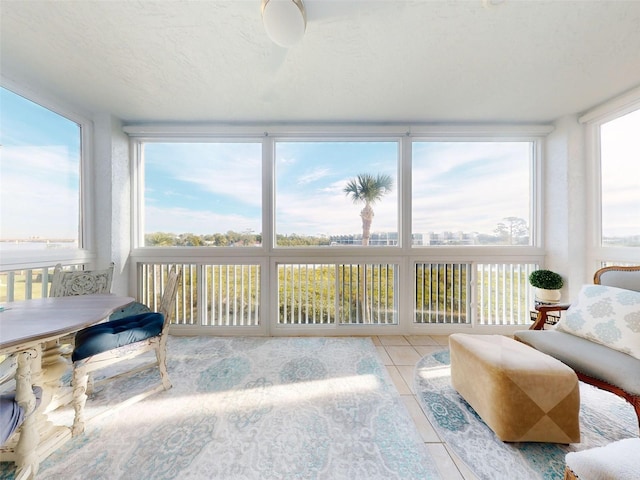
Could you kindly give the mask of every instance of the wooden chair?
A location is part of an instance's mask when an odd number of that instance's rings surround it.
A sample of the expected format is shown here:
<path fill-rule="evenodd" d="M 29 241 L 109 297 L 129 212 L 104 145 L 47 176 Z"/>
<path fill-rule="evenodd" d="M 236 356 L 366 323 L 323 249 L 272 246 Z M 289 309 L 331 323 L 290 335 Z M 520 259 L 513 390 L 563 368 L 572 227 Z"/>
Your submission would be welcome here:
<path fill-rule="evenodd" d="M 94 270 L 63 270 L 61 263 L 55 266 L 50 288 L 49 297 L 58 297 L 95 294 L 106 294 L 111 293 L 111 289 L 113 274 L 115 265 L 112 261 L 106 269 Z M 58 341 L 61 354 L 66 357 L 70 355 L 73 349 L 74 335 L 70 335 L 62 338 Z M 66 403 L 62 399 L 60 403 Z"/>
<path fill-rule="evenodd" d="M 101 270 L 81 270 L 67 271 L 63 270 L 61 264 L 55 265 L 49 296 L 56 297 L 105 293 L 110 293 L 115 263 L 111 262 L 108 268 Z"/>
<path fill-rule="evenodd" d="M 182 268 L 176 266 L 169 273 L 162 296 L 158 313 L 149 311 L 126 317 L 108 321 L 85 329 L 77 333 L 74 351 L 72 355 L 73 365 L 73 376 L 72 380 L 75 415 L 73 427 L 73 436 L 84 432 L 85 419 L 84 410 L 88 394 L 93 387 L 120 377 L 137 373 L 158 366 L 161 383 L 124 403 L 132 403 L 162 390 L 171 388 L 166 363 L 166 346 L 171 315 L 174 308 Z M 89 389 L 89 374 L 118 362 L 136 357 L 151 350 L 155 351 L 156 361 L 109 377 L 97 382 Z"/>

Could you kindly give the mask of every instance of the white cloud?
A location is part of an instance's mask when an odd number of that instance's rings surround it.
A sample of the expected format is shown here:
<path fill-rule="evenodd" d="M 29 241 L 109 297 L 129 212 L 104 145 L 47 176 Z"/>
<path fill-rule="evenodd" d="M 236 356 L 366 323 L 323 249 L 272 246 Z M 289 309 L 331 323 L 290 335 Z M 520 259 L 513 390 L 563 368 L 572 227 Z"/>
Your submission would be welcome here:
<path fill-rule="evenodd" d="M 440 144 L 436 154 L 432 150 L 426 158 L 425 148 L 417 148 L 417 160 L 413 162 L 412 180 L 413 202 L 413 230 L 418 233 L 433 231 L 458 231 L 491 233 L 502 219 L 508 216 L 516 216 L 527 220 L 529 215 L 529 170 L 527 153 L 521 145 L 515 149 L 513 144 L 466 143 L 462 144 Z"/>
<path fill-rule="evenodd" d="M 51 147 L 2 147 L 0 202 L 2 206 L 1 237 L 5 239 L 37 237 L 44 238 L 63 238 L 76 239 L 78 235 L 78 205 L 79 199 L 78 162 L 70 159 L 66 148 L 58 146 Z"/>
<path fill-rule="evenodd" d="M 174 144 L 148 145 L 145 159 L 148 170 L 152 170 L 163 177 L 155 187 L 166 186 L 167 191 L 175 195 L 179 193 L 169 181 L 174 180 L 187 183 L 212 194 L 222 195 L 246 205 L 260 206 L 262 202 L 261 194 L 262 174 L 261 146 L 257 144 L 233 144 L 217 143 L 215 144 Z"/>
<path fill-rule="evenodd" d="M 152 232 L 181 233 L 191 233 L 200 235 L 218 233 L 224 233 L 230 230 L 238 232 L 251 230 L 257 233 L 261 232 L 261 218 L 252 218 L 234 214 L 223 214 L 207 211 L 179 208 L 160 208 L 153 206 L 145 209 L 145 230 L 148 234 Z"/>
<path fill-rule="evenodd" d="M 278 233 L 288 234 L 292 233 L 314 235 L 321 233 L 329 235 L 340 234 L 361 233 L 362 229 L 360 212 L 364 205 L 360 204 L 355 204 L 340 190 L 334 188 L 316 191 L 313 195 L 303 195 L 287 193 L 278 195 L 276 200 L 277 226 Z M 372 226 L 372 231 L 397 231 L 397 196 L 392 193 L 385 197 L 373 207 L 375 215 Z"/>
<path fill-rule="evenodd" d="M 640 109 L 603 125 L 601 142 L 602 174 L 602 231 L 604 236 L 623 236 L 640 235 L 640 140 L 638 136 L 640 129 Z"/>
<path fill-rule="evenodd" d="M 304 185 L 315 182 L 321 179 L 326 177 L 330 174 L 330 170 L 327 168 L 317 168 L 305 174 L 298 177 L 297 182 L 300 185 Z"/>

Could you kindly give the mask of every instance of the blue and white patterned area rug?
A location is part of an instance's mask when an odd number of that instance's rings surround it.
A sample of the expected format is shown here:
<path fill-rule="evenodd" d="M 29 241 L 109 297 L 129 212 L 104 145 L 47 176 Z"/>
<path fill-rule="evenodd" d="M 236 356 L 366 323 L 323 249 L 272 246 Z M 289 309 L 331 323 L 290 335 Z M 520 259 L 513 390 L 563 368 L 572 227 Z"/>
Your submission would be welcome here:
<path fill-rule="evenodd" d="M 638 436 L 636 415 L 632 407 L 619 397 L 586 384 L 580 383 L 581 406 L 580 413 L 581 443 L 568 445 L 529 442 L 511 443 L 502 442 L 482 420 L 473 409 L 451 386 L 449 350 L 443 350 L 424 357 L 416 366 L 415 377 L 415 388 L 420 405 L 439 435 L 480 480 L 509 480 L 513 479 L 542 480 L 563 480 L 566 453 L 604 445 L 616 440 Z"/>
<path fill-rule="evenodd" d="M 324 479 L 328 480 L 421 479 L 440 478 L 434 463 L 377 353 L 370 338 L 171 337 L 169 341 L 169 370 L 173 388 L 121 409 L 117 413 L 90 421 L 85 434 L 71 440 L 41 464 L 37 479 L 224 479 Z M 102 387 L 87 403 L 89 416 L 157 380 L 157 371 L 148 371 L 129 380 L 119 380 Z M 0 478 L 12 478 L 13 470 L 3 463 Z"/>

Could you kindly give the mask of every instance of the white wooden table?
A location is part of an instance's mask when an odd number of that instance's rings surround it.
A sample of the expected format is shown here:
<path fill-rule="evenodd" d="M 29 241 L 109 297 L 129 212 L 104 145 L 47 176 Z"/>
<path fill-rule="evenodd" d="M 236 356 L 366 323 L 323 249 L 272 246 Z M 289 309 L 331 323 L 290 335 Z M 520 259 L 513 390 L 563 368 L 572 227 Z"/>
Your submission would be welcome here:
<path fill-rule="evenodd" d="M 6 303 L 0 314 L 0 354 L 14 354 L 18 356 L 18 370 L 16 375 L 17 401 L 25 404 L 36 405 L 31 386 L 36 385 L 43 388 L 42 399 L 36 411 L 27 416 L 22 426 L 19 440 L 15 444 L 8 443 L 0 448 L 0 460 L 16 462 L 17 467 L 16 478 L 32 478 L 37 472 L 40 461 L 52 453 L 71 437 L 70 426 L 54 425 L 48 420 L 46 413 L 53 400 L 60 395 L 61 377 L 70 366 L 68 360 L 62 356 L 58 339 L 104 320 L 114 311 L 134 301 L 131 297 L 102 294 L 90 295 L 45 298 Z"/>

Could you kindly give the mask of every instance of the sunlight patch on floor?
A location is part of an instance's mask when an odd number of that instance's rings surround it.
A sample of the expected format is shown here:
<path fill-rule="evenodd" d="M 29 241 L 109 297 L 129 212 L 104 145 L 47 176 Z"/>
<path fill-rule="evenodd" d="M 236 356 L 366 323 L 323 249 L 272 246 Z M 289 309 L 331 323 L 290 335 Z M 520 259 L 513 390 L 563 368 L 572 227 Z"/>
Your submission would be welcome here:
<path fill-rule="evenodd" d="M 175 408 L 180 397 L 173 395 L 164 397 L 162 393 L 146 398 L 146 409 L 156 413 L 148 417 L 139 419 L 140 423 L 158 422 L 162 419 L 187 418 L 194 414 L 189 405 L 211 405 L 212 414 L 223 414 L 231 412 L 246 411 L 286 407 L 294 407 L 298 404 L 319 401 L 325 401 L 329 398 L 358 398 L 381 388 L 381 383 L 375 375 L 370 374 L 326 379 L 275 385 L 262 384 L 247 388 L 241 388 L 217 392 L 200 393 L 196 392 L 183 395 L 184 402 L 180 408 Z M 111 415 L 104 410 L 111 408 L 102 406 L 92 407 L 89 399 L 85 408 L 86 419 L 91 419 L 96 416 Z"/>

